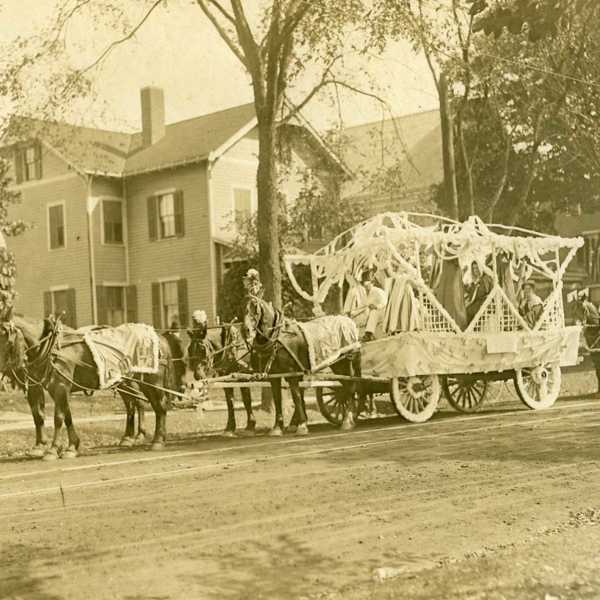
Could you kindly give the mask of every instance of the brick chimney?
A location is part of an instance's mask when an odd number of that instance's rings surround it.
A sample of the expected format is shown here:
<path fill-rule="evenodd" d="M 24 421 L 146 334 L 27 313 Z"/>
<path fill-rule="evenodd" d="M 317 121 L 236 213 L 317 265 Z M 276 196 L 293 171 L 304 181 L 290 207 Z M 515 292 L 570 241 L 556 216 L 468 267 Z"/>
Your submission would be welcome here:
<path fill-rule="evenodd" d="M 165 115 L 164 94 L 162 89 L 157 87 L 146 87 L 141 89 L 142 132 L 142 136 L 143 146 L 149 146 L 160 140 L 165 134 Z"/>

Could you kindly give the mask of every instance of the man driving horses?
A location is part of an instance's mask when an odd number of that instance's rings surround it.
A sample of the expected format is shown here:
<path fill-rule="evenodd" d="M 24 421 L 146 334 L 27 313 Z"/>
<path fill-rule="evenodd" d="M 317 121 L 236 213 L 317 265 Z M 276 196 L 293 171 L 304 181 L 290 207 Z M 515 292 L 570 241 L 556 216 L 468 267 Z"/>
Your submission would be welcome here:
<path fill-rule="evenodd" d="M 376 330 L 379 323 L 382 320 L 388 300 L 388 296 L 385 291 L 373 284 L 373 276 L 368 272 L 363 274 L 361 281 L 366 292 L 366 296 L 363 306 L 358 309 L 359 312 L 354 314 L 363 318 L 365 322 L 365 331 L 363 337 L 363 341 L 367 342 L 374 339 Z"/>

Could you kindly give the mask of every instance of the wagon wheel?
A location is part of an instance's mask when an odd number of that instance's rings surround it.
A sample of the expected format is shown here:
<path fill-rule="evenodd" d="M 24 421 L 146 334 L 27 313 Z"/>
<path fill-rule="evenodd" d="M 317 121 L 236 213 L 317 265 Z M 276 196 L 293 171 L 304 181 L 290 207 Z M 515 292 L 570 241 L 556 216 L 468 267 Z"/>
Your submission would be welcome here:
<path fill-rule="evenodd" d="M 442 377 L 442 386 L 444 394 L 450 405 L 459 412 L 468 413 L 473 413 L 478 411 L 481 407 L 488 391 L 488 382 L 484 379 L 478 378 L 471 375 L 450 375 Z"/>
<path fill-rule="evenodd" d="M 436 411 L 440 396 L 441 389 L 439 379 L 437 375 L 423 375 L 406 378 L 393 378 L 391 386 L 391 396 L 392 402 L 396 410 L 402 417 L 411 422 L 420 423 L 427 421 Z"/>
<path fill-rule="evenodd" d="M 514 384 L 518 395 L 522 402 L 530 408 L 536 410 L 548 408 L 552 406 L 558 397 L 561 385 L 561 371 L 558 363 L 550 363 L 531 368 L 516 369 L 514 376 Z"/>
<path fill-rule="evenodd" d="M 326 419 L 329 422 L 335 425 L 341 425 L 343 421 L 344 411 L 344 400 L 340 388 L 318 387 L 316 389 L 316 397 L 318 406 L 321 413 Z"/>

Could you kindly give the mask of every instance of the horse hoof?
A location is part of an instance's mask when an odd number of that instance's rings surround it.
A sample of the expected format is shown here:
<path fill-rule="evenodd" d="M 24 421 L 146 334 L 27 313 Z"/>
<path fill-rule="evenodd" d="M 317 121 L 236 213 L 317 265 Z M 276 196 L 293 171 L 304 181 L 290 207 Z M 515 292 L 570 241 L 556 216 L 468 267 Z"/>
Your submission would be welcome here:
<path fill-rule="evenodd" d="M 221 437 L 228 438 L 232 438 L 236 437 L 236 435 L 234 431 L 226 430 L 222 432 Z"/>
<path fill-rule="evenodd" d="M 61 454 L 61 458 L 64 459 L 73 459 L 77 458 L 78 454 L 77 450 L 76 449 L 71 447 L 66 450 Z"/>
<path fill-rule="evenodd" d="M 123 437 L 120 442 L 119 445 L 121 447 L 132 447 L 134 444 L 134 440 L 130 437 Z"/>
<path fill-rule="evenodd" d="M 140 433 L 135 436 L 134 441 L 136 444 L 140 444 L 144 443 L 146 439 L 146 435 L 144 433 Z"/>
<path fill-rule="evenodd" d="M 52 447 L 45 452 L 42 458 L 42 460 L 47 461 L 53 461 L 58 460 L 59 456 L 58 454 L 58 450 L 56 447 Z"/>
<path fill-rule="evenodd" d="M 285 429 L 286 433 L 297 433 L 298 429 L 298 426 L 296 425 L 291 425 L 291 424 Z"/>
<path fill-rule="evenodd" d="M 355 424 L 353 419 L 347 419 L 347 418 L 343 420 L 343 421 L 340 428 L 342 431 L 350 431 L 354 429 L 355 428 Z"/>
<path fill-rule="evenodd" d="M 271 437 L 281 437 L 283 434 L 282 429 L 278 426 L 276 427 L 275 427 L 270 430 L 268 435 Z"/>
<path fill-rule="evenodd" d="M 165 446 L 164 442 L 153 442 L 151 446 L 151 450 L 154 451 L 160 451 L 164 450 Z"/>
<path fill-rule="evenodd" d="M 305 436 L 309 434 L 308 425 L 305 423 L 298 425 L 296 429 L 295 435 L 300 436 Z"/>
<path fill-rule="evenodd" d="M 42 458 L 47 450 L 47 446 L 43 445 L 36 445 L 35 447 L 31 448 L 28 452 L 28 456 L 32 457 L 33 458 Z"/>

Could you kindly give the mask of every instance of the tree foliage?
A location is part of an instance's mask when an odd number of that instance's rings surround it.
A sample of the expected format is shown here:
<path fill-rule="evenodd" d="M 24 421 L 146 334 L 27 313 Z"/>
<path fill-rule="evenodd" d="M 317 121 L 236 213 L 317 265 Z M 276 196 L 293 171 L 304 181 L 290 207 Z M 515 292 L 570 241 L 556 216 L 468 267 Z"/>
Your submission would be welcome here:
<path fill-rule="evenodd" d="M 474 32 L 484 31 L 487 35 L 493 35 L 498 38 L 506 31 L 514 35 L 520 35 L 526 27 L 529 40 L 535 42 L 545 37 L 557 34 L 571 11 L 586 12 L 596 4 L 596 0 L 513 0 L 508 2 L 496 0 L 466 0 L 470 5 L 470 14 L 477 17 L 474 23 Z"/>
<path fill-rule="evenodd" d="M 331 238 L 355 225 L 367 216 L 367 206 L 361 202 L 354 202 L 350 204 L 343 200 L 337 190 L 323 184 L 310 169 L 303 169 L 300 174 L 302 184 L 296 197 L 288 200 L 281 194 L 278 199 L 281 209 L 279 216 L 280 250 L 280 269 L 284 254 L 311 251 L 328 242 Z M 219 316 L 226 321 L 240 318 L 243 310 L 244 294 L 242 279 L 247 269 L 259 266 L 259 255 L 257 229 L 257 214 L 236 228 L 237 236 L 229 257 L 232 261 L 224 277 L 224 281 L 219 294 Z M 311 305 L 300 297 L 285 276 L 282 286 L 282 300 L 287 314 L 296 318 L 309 318 L 313 316 Z M 295 274 L 305 289 L 310 289 L 310 273 L 307 268 L 303 272 Z M 337 298 L 334 290 L 325 303 L 325 308 L 337 313 Z"/>
<path fill-rule="evenodd" d="M 459 197 L 463 216 L 476 213 L 486 219 L 537 227 L 551 227 L 553 214 L 575 196 L 592 199 L 598 194 L 592 189 L 597 179 L 597 91 L 598 33 L 592 24 L 598 12 L 598 5 L 583 2 L 579 11 L 571 4 L 564 6 L 554 35 L 541 37 L 533 43 L 527 26 L 512 35 L 492 36 L 475 35 L 477 21 L 473 3 L 455 0 L 433 10 L 421 0 L 382 0 L 380 6 L 393 22 L 392 35 L 406 35 L 427 58 L 436 81 L 443 70 L 453 84 L 452 106 L 454 118 Z M 448 200 L 440 190 L 438 196 L 441 206 L 448 210 Z M 519 2 L 507 2 L 502 6 L 518 8 Z"/>

